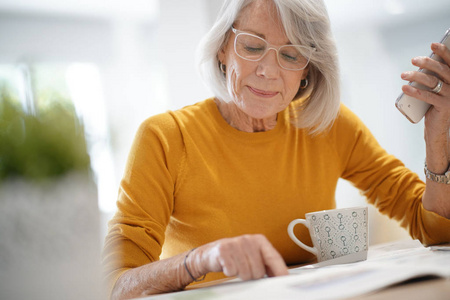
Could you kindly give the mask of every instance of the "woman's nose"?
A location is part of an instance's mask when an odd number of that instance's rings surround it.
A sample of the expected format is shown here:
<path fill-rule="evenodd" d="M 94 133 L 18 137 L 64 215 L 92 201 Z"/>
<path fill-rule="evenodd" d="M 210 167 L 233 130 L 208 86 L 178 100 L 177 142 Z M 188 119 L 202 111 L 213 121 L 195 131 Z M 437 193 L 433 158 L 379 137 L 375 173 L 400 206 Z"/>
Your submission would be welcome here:
<path fill-rule="evenodd" d="M 259 61 L 258 62 L 257 75 L 259 76 L 263 76 L 267 78 L 276 78 L 279 76 L 280 68 L 277 56 L 278 52 L 274 49 L 270 48 L 266 53 L 263 58 Z"/>

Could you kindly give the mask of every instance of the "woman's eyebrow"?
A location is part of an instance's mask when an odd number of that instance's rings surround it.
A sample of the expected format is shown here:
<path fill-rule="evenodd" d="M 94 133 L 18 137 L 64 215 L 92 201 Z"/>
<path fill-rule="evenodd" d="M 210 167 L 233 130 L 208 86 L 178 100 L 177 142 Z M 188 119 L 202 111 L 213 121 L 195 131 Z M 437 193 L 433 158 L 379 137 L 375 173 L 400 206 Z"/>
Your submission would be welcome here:
<path fill-rule="evenodd" d="M 264 39 L 266 39 L 265 35 L 263 34 L 250 29 L 243 29 L 239 31 L 241 31 L 248 32 L 246 33 L 251 33 L 260 37 Z"/>
<path fill-rule="evenodd" d="M 253 34 L 262 38 L 266 40 L 266 36 L 263 34 L 255 31 L 251 29 L 239 29 L 237 30 L 242 31 Z M 289 41 L 288 40 L 287 42 L 283 44 L 287 45 L 291 45 L 293 44 Z"/>

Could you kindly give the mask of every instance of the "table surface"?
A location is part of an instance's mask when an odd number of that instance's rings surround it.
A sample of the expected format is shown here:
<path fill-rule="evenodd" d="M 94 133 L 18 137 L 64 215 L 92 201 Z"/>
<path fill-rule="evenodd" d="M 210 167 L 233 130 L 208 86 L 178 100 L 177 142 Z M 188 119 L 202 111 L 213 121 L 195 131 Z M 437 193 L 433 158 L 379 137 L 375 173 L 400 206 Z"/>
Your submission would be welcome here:
<path fill-rule="evenodd" d="M 356 297 L 348 298 L 350 300 L 400 300 L 400 299 L 417 300 L 429 299 L 436 300 L 450 300 L 450 279 L 434 278 L 428 278 L 421 280 L 414 280 L 389 287 L 373 293 L 362 295 Z"/>

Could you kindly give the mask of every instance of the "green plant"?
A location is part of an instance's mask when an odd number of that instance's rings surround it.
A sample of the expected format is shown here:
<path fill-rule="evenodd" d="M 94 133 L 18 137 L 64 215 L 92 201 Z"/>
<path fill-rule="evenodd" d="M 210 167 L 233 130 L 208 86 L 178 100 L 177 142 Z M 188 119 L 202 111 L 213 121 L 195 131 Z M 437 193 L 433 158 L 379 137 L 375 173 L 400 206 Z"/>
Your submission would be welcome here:
<path fill-rule="evenodd" d="M 23 109 L 21 104 L 15 99 L 7 89 L 3 88 L 0 92 L 0 180 L 10 177 L 23 177 L 28 179 L 37 180 L 58 176 L 74 170 L 87 172 L 90 168 L 90 160 L 87 150 L 84 128 L 76 115 L 73 105 L 68 101 L 55 101 L 52 105 L 38 111 L 36 115 L 27 114 Z"/>

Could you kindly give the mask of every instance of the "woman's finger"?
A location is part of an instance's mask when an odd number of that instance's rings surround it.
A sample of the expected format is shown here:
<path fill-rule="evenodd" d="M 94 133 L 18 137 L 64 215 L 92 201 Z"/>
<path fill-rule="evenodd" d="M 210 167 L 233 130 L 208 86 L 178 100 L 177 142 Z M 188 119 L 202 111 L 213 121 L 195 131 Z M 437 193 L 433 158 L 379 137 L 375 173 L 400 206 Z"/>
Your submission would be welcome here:
<path fill-rule="evenodd" d="M 409 85 L 403 85 L 402 90 L 405 94 L 433 105 L 435 108 L 439 109 L 450 110 L 450 101 L 449 96 L 445 97 L 440 94 L 436 94 L 432 92 L 418 89 L 413 87 Z M 448 94 L 448 85 L 446 89 L 447 91 Z"/>
<path fill-rule="evenodd" d="M 412 82 L 416 82 L 425 86 L 431 89 L 433 89 L 439 81 L 437 77 L 423 73 L 424 72 L 412 71 L 408 71 L 401 74 L 401 78 L 404 80 Z"/>
<path fill-rule="evenodd" d="M 270 243 L 261 248 L 261 252 L 266 268 L 266 272 L 269 277 L 280 276 L 288 275 L 289 273 L 286 265 L 282 257 L 276 249 L 275 249 Z"/>
<path fill-rule="evenodd" d="M 401 74 L 401 78 L 404 80 L 412 82 L 416 82 L 429 88 L 430 90 L 436 87 L 440 81 L 437 77 L 423 73 L 424 72 L 413 71 L 409 71 Z M 438 94 L 442 96 L 446 96 L 450 95 L 450 85 L 449 85 L 442 81 L 442 85 L 441 90 Z"/>
<path fill-rule="evenodd" d="M 236 244 L 234 244 L 238 250 L 236 251 L 235 260 L 237 271 L 237 276 L 243 280 L 258 279 L 263 277 L 266 273 L 265 263 L 261 254 L 261 248 L 271 243 L 262 235 L 244 235 L 234 238 L 232 241 Z"/>
<path fill-rule="evenodd" d="M 441 79 L 446 83 L 450 83 L 450 67 L 446 63 L 442 63 L 432 59 L 429 57 L 416 57 L 412 59 L 412 64 L 422 69 L 425 69 L 430 71 L 438 75 L 440 79 Z"/>
<path fill-rule="evenodd" d="M 439 43 L 432 43 L 431 46 L 431 50 L 436 54 L 441 57 L 448 66 L 450 66 L 450 49 L 447 48 L 446 45 Z"/>
<path fill-rule="evenodd" d="M 227 238 L 223 240 L 218 242 L 217 246 L 215 248 L 215 255 L 220 265 L 220 270 L 216 271 L 223 271 L 226 276 L 237 276 L 239 272 L 238 266 L 236 262 L 236 257 L 241 256 L 236 250 L 232 243 L 229 242 Z"/>
<path fill-rule="evenodd" d="M 249 255 L 252 255 L 252 253 L 248 253 L 249 249 L 244 246 L 243 243 L 244 242 L 243 237 L 240 237 L 233 239 L 233 241 L 235 249 L 234 262 L 236 265 L 237 272 L 236 276 L 237 276 L 243 280 L 248 280 L 252 279 L 251 263 L 250 263 L 249 259 Z"/>
<path fill-rule="evenodd" d="M 271 245 L 265 236 L 261 235 L 255 235 L 250 238 L 247 235 L 244 243 L 244 247 L 249 250 L 247 254 L 251 273 L 252 279 L 258 279 L 264 277 L 266 274 L 266 268 L 262 253 L 262 249 L 267 244 Z"/>
<path fill-rule="evenodd" d="M 261 278 L 265 275 L 273 276 L 286 275 L 288 274 L 286 265 L 281 256 L 264 235 L 245 235 L 239 237 L 223 239 L 204 246 L 207 250 L 204 251 L 207 264 L 206 272 L 212 272 L 223 271 L 226 276 L 236 276 L 244 280 L 256 279 Z"/>

